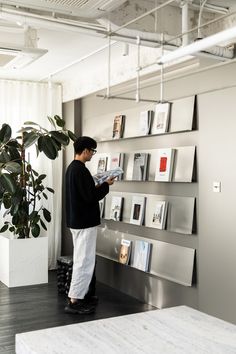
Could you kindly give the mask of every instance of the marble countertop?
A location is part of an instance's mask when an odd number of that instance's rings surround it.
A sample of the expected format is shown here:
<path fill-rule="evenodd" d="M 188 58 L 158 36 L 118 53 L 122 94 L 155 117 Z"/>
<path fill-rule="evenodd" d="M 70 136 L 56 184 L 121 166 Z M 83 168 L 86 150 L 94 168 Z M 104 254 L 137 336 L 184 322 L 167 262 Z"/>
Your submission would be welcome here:
<path fill-rule="evenodd" d="M 141 313 L 105 319 L 86 322 L 76 324 L 29 332 L 16 335 L 16 354 L 78 354 L 101 353 L 105 354 L 122 353 L 127 353 L 184 354 L 236 354 L 236 326 L 186 306 L 179 306 L 166 309 L 149 311 Z"/>

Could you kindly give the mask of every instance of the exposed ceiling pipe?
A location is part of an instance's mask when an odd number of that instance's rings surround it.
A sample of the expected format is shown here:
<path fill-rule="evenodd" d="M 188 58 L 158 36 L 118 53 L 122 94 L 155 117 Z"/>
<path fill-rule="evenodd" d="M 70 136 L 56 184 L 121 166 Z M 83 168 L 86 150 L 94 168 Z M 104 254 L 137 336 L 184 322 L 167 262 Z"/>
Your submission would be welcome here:
<path fill-rule="evenodd" d="M 219 6 L 212 4 L 206 4 L 205 7 L 205 11 L 211 12 L 214 13 L 223 14 L 227 14 L 229 11 L 230 10 L 226 7 Z M 199 9 L 200 5 L 194 2 L 191 5 L 191 7 Z"/>
<path fill-rule="evenodd" d="M 93 24 L 80 21 L 74 21 L 39 15 L 21 11 L 19 10 L 14 10 L 3 7 L 2 6 L 0 14 L 0 18 L 9 22 L 18 22 L 39 28 L 41 27 L 50 29 L 68 31 L 77 32 L 100 37 L 103 38 L 107 37 L 108 33 L 107 28 L 108 20 L 99 20 L 99 23 Z M 160 35 L 159 37 L 154 33 L 147 33 L 133 30 L 128 33 L 124 31 L 115 34 L 112 32 L 117 32 L 120 27 L 118 26 L 113 26 L 111 29 L 112 39 L 126 42 L 135 44 L 137 36 L 141 37 L 140 38 L 141 45 L 145 46 L 154 47 L 160 47 Z M 181 41 L 180 39 L 173 43 L 176 45 L 180 45 Z M 167 40 L 170 40 L 172 36 L 168 36 Z"/>
<path fill-rule="evenodd" d="M 119 36 L 115 35 L 112 36 L 113 39 L 119 41 L 126 41 L 130 43 L 135 43 L 135 35 L 140 37 L 141 45 L 148 46 L 157 47 L 161 47 L 162 39 L 162 35 L 159 33 L 142 32 L 137 30 L 122 28 L 120 31 Z M 224 61 L 225 60 L 234 58 L 234 48 L 228 48 L 217 46 L 212 47 L 214 48 L 209 48 L 203 53 L 198 53 L 199 56 L 207 56 L 207 55 L 213 59 Z M 182 44 L 181 38 L 175 38 L 165 33 L 164 42 L 164 49 L 172 51 L 178 49 Z M 99 19 L 99 23 L 105 26 L 107 25 L 108 21 L 107 19 Z M 120 27 L 111 22 L 111 30 L 116 29 L 113 33 Z M 182 37 L 185 33 L 188 34 L 192 30 L 182 33 Z M 186 11 L 184 16 L 186 22 Z M 153 43 L 153 45 L 148 45 L 148 43 Z"/>
<path fill-rule="evenodd" d="M 206 4 L 207 0 L 202 0 L 200 4 L 200 7 L 198 19 L 198 38 L 199 38 L 203 37 L 201 35 L 201 26 L 202 14 L 204 7 Z"/>
<path fill-rule="evenodd" d="M 15 23 L 19 22 L 23 25 L 30 25 L 36 27 L 40 27 L 57 30 L 71 31 L 89 34 L 93 35 L 104 36 L 107 32 L 105 28 L 100 25 L 96 24 L 91 24 L 85 23 L 81 21 L 75 21 L 60 19 L 56 19 L 56 18 L 37 15 L 33 15 L 30 13 L 19 11 L 15 11 L 12 13 L 5 9 L 1 7 L 0 15 L 0 19 L 11 22 L 15 22 Z"/>
<path fill-rule="evenodd" d="M 188 32 L 189 28 L 188 24 L 189 12 L 189 1 L 187 0 L 188 1 L 184 1 L 181 7 L 182 11 L 182 35 L 183 33 L 182 40 L 182 45 L 184 46 L 189 44 L 189 37 Z"/>
<path fill-rule="evenodd" d="M 20 23 L 57 30 L 72 31 L 87 34 L 104 38 L 107 34 L 107 20 L 103 19 L 99 20 L 99 24 L 93 24 L 80 21 L 73 21 L 59 18 L 44 16 L 6 7 L 1 7 L 0 18 L 13 22 L 22 22 Z M 127 23 L 121 27 L 111 24 L 111 32 L 113 40 L 117 40 L 135 44 L 137 36 L 139 36 L 141 45 L 152 47 L 161 47 L 161 35 L 156 33 L 145 32 L 123 28 L 132 22 L 137 21 L 137 18 Z M 172 40 L 173 36 L 165 35 L 165 50 L 174 50 L 181 45 L 182 42 L 180 38 Z M 214 49 L 211 54 L 218 59 L 225 60 L 233 57 L 233 50 L 229 51 L 220 47 L 219 50 Z M 144 17 L 161 7 L 159 5 L 152 10 L 138 17 Z M 170 0 L 161 5 L 163 7 L 174 1 Z"/>
<path fill-rule="evenodd" d="M 45 16 L 41 16 L 37 14 L 30 13 L 19 10 L 1 7 L 0 18 L 3 18 L 8 21 L 15 22 L 21 22 L 25 24 L 57 30 L 72 31 L 102 37 L 102 38 L 107 37 L 108 33 L 107 28 L 107 24 L 104 19 L 99 20 L 99 23 L 88 23 L 80 21 L 73 21 L 66 19 Z M 112 39 L 117 39 L 115 40 L 131 43 L 136 43 L 137 36 L 139 36 L 141 45 L 152 47 L 161 47 L 161 35 L 157 33 L 150 33 L 124 28 L 126 26 L 131 23 L 135 22 L 139 18 L 133 19 L 135 20 L 130 21 L 121 27 L 111 24 L 110 34 L 112 35 Z M 211 55 L 214 58 L 223 60 L 231 58 L 234 56 L 233 51 L 220 47 L 214 47 L 213 49 L 209 50 L 207 55 Z M 165 34 L 164 49 L 169 50 L 174 50 L 181 46 L 182 42 L 180 38 L 175 38 L 174 41 L 172 36 L 166 35 Z M 157 6 L 156 8 L 142 15 L 141 18 L 157 10 Z M 161 6 L 163 7 L 174 1 L 169 0 Z"/>

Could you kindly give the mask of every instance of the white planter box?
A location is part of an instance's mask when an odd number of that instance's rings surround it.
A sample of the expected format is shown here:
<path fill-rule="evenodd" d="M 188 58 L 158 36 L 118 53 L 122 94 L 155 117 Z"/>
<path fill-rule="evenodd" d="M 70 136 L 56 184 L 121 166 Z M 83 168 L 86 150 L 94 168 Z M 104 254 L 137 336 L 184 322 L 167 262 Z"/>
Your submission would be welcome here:
<path fill-rule="evenodd" d="M 0 235 L 0 281 L 9 287 L 13 287 L 47 283 L 48 281 L 48 237 L 43 237 L 24 239 L 12 239 L 11 236 Z"/>

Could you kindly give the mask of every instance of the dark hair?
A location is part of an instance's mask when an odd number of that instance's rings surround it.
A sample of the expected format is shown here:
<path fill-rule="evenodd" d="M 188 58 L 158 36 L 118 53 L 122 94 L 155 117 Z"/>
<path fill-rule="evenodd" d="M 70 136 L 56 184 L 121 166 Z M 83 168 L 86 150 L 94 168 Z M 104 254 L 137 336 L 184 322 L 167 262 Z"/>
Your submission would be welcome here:
<path fill-rule="evenodd" d="M 97 145 L 97 142 L 93 139 L 89 137 L 85 136 L 84 136 L 77 138 L 73 145 L 74 145 L 74 150 L 76 154 L 80 154 L 86 149 L 96 149 Z"/>

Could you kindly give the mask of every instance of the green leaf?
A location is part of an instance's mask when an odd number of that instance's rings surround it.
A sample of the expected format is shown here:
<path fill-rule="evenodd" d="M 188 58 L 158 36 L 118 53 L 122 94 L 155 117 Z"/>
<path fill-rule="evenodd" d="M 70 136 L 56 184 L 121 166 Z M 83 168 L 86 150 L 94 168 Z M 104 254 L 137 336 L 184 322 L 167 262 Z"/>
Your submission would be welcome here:
<path fill-rule="evenodd" d="M 46 221 L 49 222 L 51 221 L 51 213 L 45 208 L 43 208 L 43 215 Z"/>
<path fill-rule="evenodd" d="M 52 140 L 58 152 L 59 151 L 63 148 L 62 147 L 61 143 L 59 143 L 56 139 L 55 141 L 54 137 L 51 137 Z"/>
<path fill-rule="evenodd" d="M 6 224 L 0 229 L 0 233 L 2 233 L 6 231 L 7 229 L 8 231 L 8 225 Z"/>
<path fill-rule="evenodd" d="M 48 200 L 48 198 L 47 194 L 43 192 L 44 193 L 42 193 L 45 199 Z"/>
<path fill-rule="evenodd" d="M 38 214 L 38 212 L 36 211 L 32 211 L 29 216 L 30 220 L 33 220 Z"/>
<path fill-rule="evenodd" d="M 65 134 L 61 132 L 55 131 L 51 131 L 49 132 L 54 139 L 58 142 L 63 145 L 68 145 L 70 140 L 68 136 Z"/>
<path fill-rule="evenodd" d="M 8 152 L 4 151 L 0 153 L 0 162 L 6 162 L 10 161 L 10 156 L 6 153 Z"/>
<path fill-rule="evenodd" d="M 16 215 L 18 213 L 19 209 L 19 204 L 14 204 L 11 209 L 11 215 Z M 11 206 L 12 204 L 14 202 L 11 202 Z M 10 206 L 9 207 L 10 209 Z"/>
<path fill-rule="evenodd" d="M 37 182 L 39 183 L 43 182 L 41 181 L 46 178 L 46 174 L 42 174 L 37 178 Z"/>
<path fill-rule="evenodd" d="M 4 198 L 3 201 L 4 208 L 7 209 L 6 214 L 7 216 L 8 212 L 8 209 L 11 208 L 12 204 L 11 198 Z"/>
<path fill-rule="evenodd" d="M 58 152 L 56 147 L 51 137 L 47 136 L 42 136 L 38 141 L 39 150 L 44 152 L 45 155 L 50 159 L 54 160 L 58 156 Z"/>
<path fill-rule="evenodd" d="M 53 119 L 49 116 L 47 117 L 49 121 L 53 126 L 56 130 L 56 125 Z"/>
<path fill-rule="evenodd" d="M 31 231 L 34 238 L 35 236 L 35 238 L 39 236 L 40 232 L 40 228 L 38 224 L 35 224 L 31 229 Z"/>
<path fill-rule="evenodd" d="M 20 147 L 16 146 L 11 146 L 8 142 L 7 146 L 8 144 L 8 152 L 10 156 L 10 159 L 16 161 L 18 160 L 21 161 L 21 157 L 19 152 L 18 149 Z"/>
<path fill-rule="evenodd" d="M 32 131 L 33 132 L 27 133 L 25 131 L 23 140 L 24 142 L 24 147 L 27 148 L 34 144 L 39 138 L 39 137 L 38 133 L 36 133 Z"/>
<path fill-rule="evenodd" d="M 73 141 L 76 141 L 77 140 L 77 136 L 72 132 L 69 130 L 67 131 L 68 133 L 69 138 Z"/>
<path fill-rule="evenodd" d="M 33 170 L 32 169 L 32 173 L 37 177 L 39 175 L 37 171 Z"/>
<path fill-rule="evenodd" d="M 5 169 L 9 172 L 16 173 L 18 174 L 21 173 L 21 165 L 18 163 L 10 161 L 11 162 L 7 162 L 5 165 Z"/>
<path fill-rule="evenodd" d="M 14 180 L 10 174 L 2 174 L 0 177 L 0 185 L 2 185 L 5 190 L 12 194 L 16 191 L 16 184 Z"/>
<path fill-rule="evenodd" d="M 54 193 L 54 190 L 52 188 L 48 187 L 45 188 L 49 191 L 49 192 Z"/>
<path fill-rule="evenodd" d="M 24 125 L 34 125 L 38 126 L 38 124 L 34 122 L 30 121 L 27 121 L 22 124 Z"/>
<path fill-rule="evenodd" d="M 38 140 L 37 146 L 40 153 L 41 152 L 43 151 L 43 145 L 44 137 L 42 136 L 40 136 Z"/>
<path fill-rule="evenodd" d="M 8 141 L 7 145 L 14 148 L 19 148 L 20 146 L 20 145 L 16 139 L 10 139 L 12 140 Z"/>
<path fill-rule="evenodd" d="M 36 131 L 35 128 L 34 128 L 30 126 L 26 126 L 22 127 L 19 131 L 18 129 L 17 133 L 22 133 L 26 132 L 34 130 L 32 131 Z"/>
<path fill-rule="evenodd" d="M 2 143 L 6 143 L 9 139 L 10 141 L 12 131 L 10 126 L 7 124 L 3 124 L 1 129 L 0 132 L 0 144 Z"/>
<path fill-rule="evenodd" d="M 58 115 L 54 115 L 54 117 L 53 117 L 56 122 L 57 126 L 62 127 L 66 126 L 65 125 L 65 120 L 64 120 L 60 117 Z"/>
<path fill-rule="evenodd" d="M 47 231 L 47 228 L 44 222 L 40 219 L 40 223 L 41 225 L 44 229 L 45 230 Z"/>

